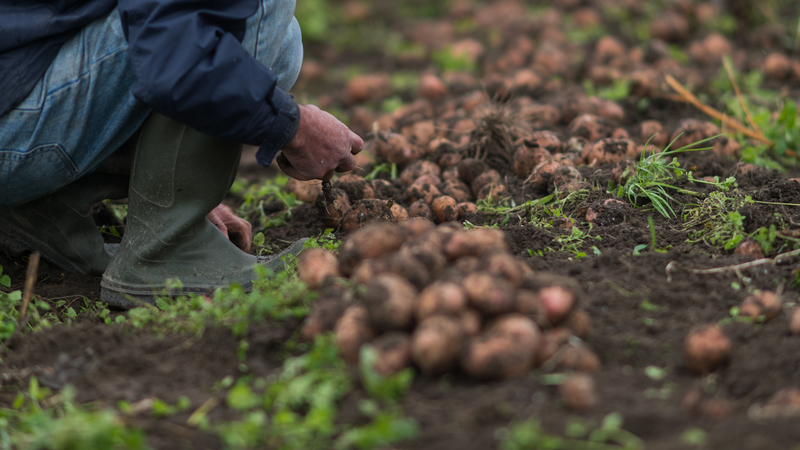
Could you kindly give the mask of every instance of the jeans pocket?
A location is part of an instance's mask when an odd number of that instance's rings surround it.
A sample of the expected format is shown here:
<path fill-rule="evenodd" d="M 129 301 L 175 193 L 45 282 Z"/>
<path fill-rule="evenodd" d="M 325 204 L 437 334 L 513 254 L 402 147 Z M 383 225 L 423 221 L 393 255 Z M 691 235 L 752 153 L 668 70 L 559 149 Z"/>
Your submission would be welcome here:
<path fill-rule="evenodd" d="M 0 149 L 0 208 L 16 206 L 53 192 L 74 180 L 78 173 L 78 169 L 60 144 L 55 143 L 37 146 L 28 151 L 8 150 Z"/>

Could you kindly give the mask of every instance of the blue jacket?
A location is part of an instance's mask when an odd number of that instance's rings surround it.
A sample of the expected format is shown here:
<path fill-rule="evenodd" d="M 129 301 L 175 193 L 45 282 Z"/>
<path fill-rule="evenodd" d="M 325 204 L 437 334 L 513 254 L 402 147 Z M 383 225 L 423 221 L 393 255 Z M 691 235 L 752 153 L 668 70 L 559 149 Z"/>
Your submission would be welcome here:
<path fill-rule="evenodd" d="M 258 8 L 256 0 L 0 0 L 0 115 L 5 114 L 29 94 L 55 57 L 62 44 L 84 26 L 101 17 L 117 6 L 128 43 L 135 80 L 132 90 L 134 95 L 160 113 L 215 137 L 260 146 L 257 158 L 262 165 L 269 165 L 277 152 L 291 142 L 299 126 L 299 109 L 292 96 L 276 86 L 277 77 L 241 47 L 247 18 Z"/>

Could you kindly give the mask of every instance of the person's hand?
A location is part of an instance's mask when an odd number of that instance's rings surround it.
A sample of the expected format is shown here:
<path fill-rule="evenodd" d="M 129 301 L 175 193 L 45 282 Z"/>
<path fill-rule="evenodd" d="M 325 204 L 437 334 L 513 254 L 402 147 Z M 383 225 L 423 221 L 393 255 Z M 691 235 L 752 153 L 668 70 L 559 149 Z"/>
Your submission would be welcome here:
<path fill-rule="evenodd" d="M 355 160 L 354 155 L 362 150 L 364 144 L 362 139 L 332 115 L 312 105 L 300 105 L 300 123 L 297 133 L 291 143 L 276 158 L 278 164 L 282 171 L 293 178 L 300 180 L 310 180 L 314 179 L 327 180 L 331 178 L 335 172 L 349 172 L 355 167 Z"/>
<path fill-rule="evenodd" d="M 227 205 L 220 204 L 209 213 L 207 217 L 220 231 L 238 247 L 245 252 L 249 251 L 252 239 L 252 225 L 247 221 L 235 215 Z"/>

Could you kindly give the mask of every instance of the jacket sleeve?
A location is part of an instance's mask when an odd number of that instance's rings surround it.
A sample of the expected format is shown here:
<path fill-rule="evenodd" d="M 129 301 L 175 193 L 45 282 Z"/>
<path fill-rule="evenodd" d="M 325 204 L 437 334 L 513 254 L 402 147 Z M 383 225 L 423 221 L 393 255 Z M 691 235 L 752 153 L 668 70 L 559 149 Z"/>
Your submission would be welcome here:
<path fill-rule="evenodd" d="M 262 165 L 269 165 L 277 152 L 291 142 L 299 126 L 299 109 L 292 96 L 279 88 L 275 74 L 249 54 L 242 45 L 247 18 L 257 10 L 256 0 L 119 0 L 118 5 L 124 31 L 129 44 L 130 59 L 135 79 L 132 88 L 133 95 L 148 104 L 157 112 L 212 136 L 259 146 L 258 159 Z"/>

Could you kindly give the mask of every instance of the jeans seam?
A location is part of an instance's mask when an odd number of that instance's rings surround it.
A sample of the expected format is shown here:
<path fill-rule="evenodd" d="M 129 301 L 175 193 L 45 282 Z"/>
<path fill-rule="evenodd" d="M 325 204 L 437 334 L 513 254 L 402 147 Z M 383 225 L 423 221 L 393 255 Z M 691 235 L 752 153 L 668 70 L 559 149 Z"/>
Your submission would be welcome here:
<path fill-rule="evenodd" d="M 54 88 L 46 92 L 45 97 L 48 97 L 57 93 L 64 89 L 68 88 L 83 81 L 87 76 L 91 75 L 95 67 L 100 65 L 110 58 L 118 55 L 118 54 L 127 50 L 127 47 L 124 47 L 109 53 L 100 58 L 91 64 L 90 68 L 85 72 L 79 75 L 79 76 L 67 83 Z"/>

